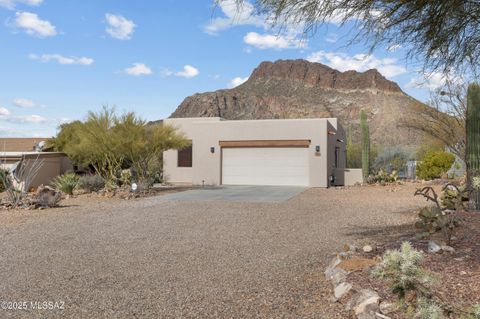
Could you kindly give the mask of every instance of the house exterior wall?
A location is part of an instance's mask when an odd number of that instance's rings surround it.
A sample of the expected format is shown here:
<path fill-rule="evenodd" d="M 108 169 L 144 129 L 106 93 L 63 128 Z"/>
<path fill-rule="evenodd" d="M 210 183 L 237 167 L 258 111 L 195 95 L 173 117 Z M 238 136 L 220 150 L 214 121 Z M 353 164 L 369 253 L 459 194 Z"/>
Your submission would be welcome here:
<path fill-rule="evenodd" d="M 41 185 L 50 185 L 53 180 L 58 176 L 68 172 L 73 172 L 73 166 L 69 158 L 63 154 L 59 154 L 55 156 L 51 156 L 41 157 L 39 159 L 41 162 L 41 167 L 38 173 L 32 181 L 29 187 L 37 187 Z M 27 165 L 30 165 L 36 160 L 27 158 L 26 161 Z"/>
<path fill-rule="evenodd" d="M 64 153 L 55 153 L 42 152 L 38 153 L 18 153 L 14 154 L 3 153 L 3 163 L 5 163 L 3 168 L 10 169 L 21 161 L 24 168 L 20 170 L 27 172 L 32 171 L 35 166 L 38 166 L 38 173 L 34 176 L 30 175 L 29 181 L 25 180 L 25 177 L 17 174 L 15 175 L 21 188 L 28 190 L 32 188 L 35 188 L 41 185 L 49 185 L 53 179 L 60 175 L 73 170 L 73 166 L 69 158 Z"/>
<path fill-rule="evenodd" d="M 163 121 L 167 125 L 171 125 L 187 136 L 192 142 L 193 168 L 177 167 L 177 150 L 166 151 L 163 158 L 164 166 L 164 174 L 167 180 L 174 183 L 217 185 L 221 184 L 222 150 L 218 142 L 224 141 L 293 140 L 310 140 L 309 153 L 309 186 L 316 187 L 329 187 L 329 175 L 334 173 L 334 162 L 335 142 L 337 138 L 328 136 L 328 129 L 337 132 L 340 127 L 335 119 L 298 119 L 276 120 L 248 120 L 228 121 L 217 118 L 174 118 Z M 320 146 L 319 155 L 315 151 L 315 146 Z M 211 146 L 215 149 L 213 154 L 210 150 Z M 338 163 L 346 163 L 341 158 Z M 344 155 L 344 146 L 340 153 Z M 340 143 L 341 148 L 344 143 Z"/>
<path fill-rule="evenodd" d="M 352 186 L 358 184 L 362 184 L 363 182 L 363 176 L 362 169 L 349 168 L 344 170 L 344 185 L 347 186 Z"/>

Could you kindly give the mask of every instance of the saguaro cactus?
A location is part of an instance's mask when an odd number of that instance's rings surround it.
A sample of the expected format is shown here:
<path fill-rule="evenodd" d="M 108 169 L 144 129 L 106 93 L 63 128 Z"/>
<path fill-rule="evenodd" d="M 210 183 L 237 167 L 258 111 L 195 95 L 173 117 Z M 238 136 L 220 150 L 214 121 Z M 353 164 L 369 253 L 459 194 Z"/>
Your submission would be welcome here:
<path fill-rule="evenodd" d="M 366 113 L 362 110 L 360 113 L 361 138 L 362 142 L 362 170 L 364 182 L 366 182 L 370 172 L 370 143 L 369 128 L 367 122 L 367 118 Z"/>
<path fill-rule="evenodd" d="M 473 83 L 468 86 L 467 101 L 466 124 L 466 155 L 467 177 L 467 181 L 470 192 L 470 199 L 474 206 L 475 210 L 480 210 L 480 87 L 478 83 Z"/>

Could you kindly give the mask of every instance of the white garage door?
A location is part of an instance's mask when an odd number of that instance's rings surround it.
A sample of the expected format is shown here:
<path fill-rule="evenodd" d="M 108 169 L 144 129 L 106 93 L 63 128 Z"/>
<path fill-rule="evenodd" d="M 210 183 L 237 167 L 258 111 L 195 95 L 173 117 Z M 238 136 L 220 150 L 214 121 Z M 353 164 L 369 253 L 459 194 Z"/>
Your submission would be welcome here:
<path fill-rule="evenodd" d="M 226 185 L 288 185 L 309 186 L 309 180 L 308 148 L 287 148 L 260 147 L 256 148 L 224 148 L 222 160 L 222 183 Z"/>

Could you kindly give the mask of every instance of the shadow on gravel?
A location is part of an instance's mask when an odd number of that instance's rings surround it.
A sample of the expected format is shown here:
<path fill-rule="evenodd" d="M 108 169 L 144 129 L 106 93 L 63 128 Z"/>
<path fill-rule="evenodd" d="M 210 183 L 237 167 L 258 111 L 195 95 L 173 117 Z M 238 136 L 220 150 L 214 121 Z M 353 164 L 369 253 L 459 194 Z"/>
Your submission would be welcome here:
<path fill-rule="evenodd" d="M 409 223 L 407 224 L 391 226 L 371 227 L 357 227 L 346 233 L 347 236 L 352 237 L 352 239 L 375 243 L 375 244 L 383 246 L 393 242 L 411 241 L 415 237 L 416 231 L 413 223 Z"/>

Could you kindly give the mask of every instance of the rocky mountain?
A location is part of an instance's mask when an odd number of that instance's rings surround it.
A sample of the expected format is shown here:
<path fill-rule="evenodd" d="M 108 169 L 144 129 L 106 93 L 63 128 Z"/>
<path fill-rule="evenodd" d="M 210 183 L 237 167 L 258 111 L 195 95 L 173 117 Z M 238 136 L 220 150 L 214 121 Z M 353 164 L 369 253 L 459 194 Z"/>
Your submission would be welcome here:
<path fill-rule="evenodd" d="M 404 93 L 396 83 L 388 80 L 374 69 L 362 73 L 354 71 L 341 72 L 319 63 L 314 63 L 303 60 L 281 60 L 274 62 L 262 62 L 253 72 L 247 81 L 236 88 L 192 95 L 181 103 L 171 117 L 221 117 L 232 120 L 249 119 L 338 117 L 346 130 L 351 130 L 355 140 L 359 139 L 359 115 L 361 108 L 367 112 L 372 142 L 378 146 L 395 145 L 414 146 L 420 144 L 420 134 L 401 125 L 402 117 L 421 103 Z"/>

